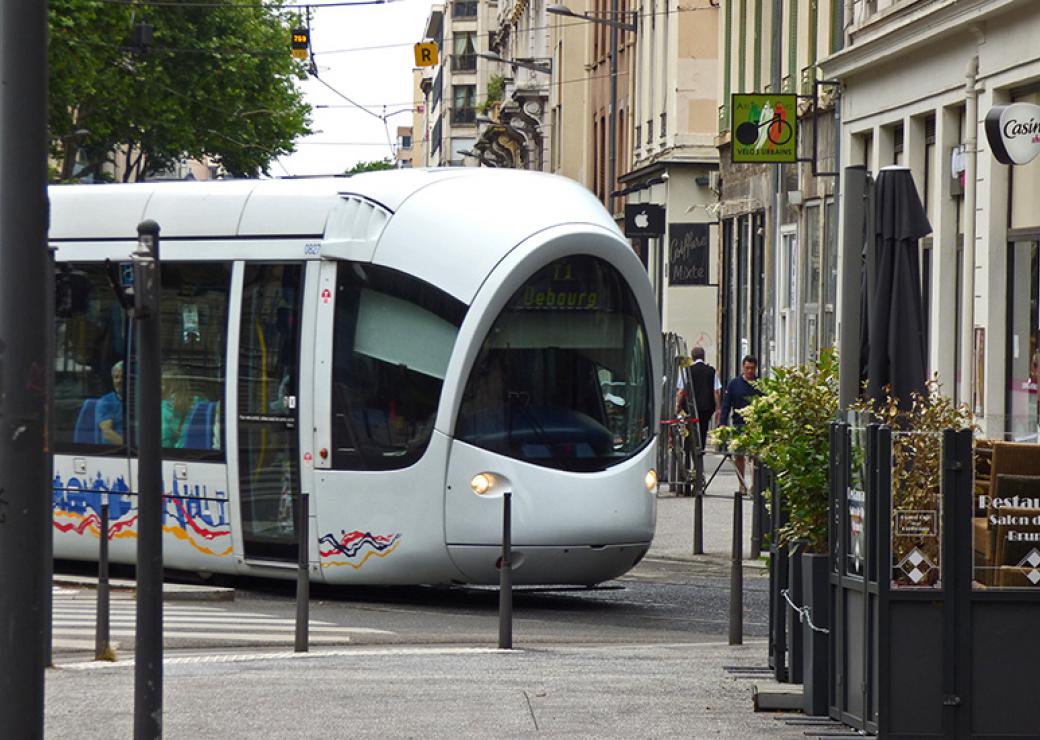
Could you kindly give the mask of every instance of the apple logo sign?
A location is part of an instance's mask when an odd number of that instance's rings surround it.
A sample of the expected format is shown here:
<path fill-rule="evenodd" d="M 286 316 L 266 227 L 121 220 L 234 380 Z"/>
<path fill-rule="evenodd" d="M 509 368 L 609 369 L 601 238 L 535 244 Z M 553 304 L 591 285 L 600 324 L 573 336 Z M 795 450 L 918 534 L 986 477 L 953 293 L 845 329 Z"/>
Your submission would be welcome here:
<path fill-rule="evenodd" d="M 646 211 L 644 210 L 635 215 L 634 219 L 634 223 L 636 227 L 640 229 L 646 229 L 649 225 L 649 218 Z"/>

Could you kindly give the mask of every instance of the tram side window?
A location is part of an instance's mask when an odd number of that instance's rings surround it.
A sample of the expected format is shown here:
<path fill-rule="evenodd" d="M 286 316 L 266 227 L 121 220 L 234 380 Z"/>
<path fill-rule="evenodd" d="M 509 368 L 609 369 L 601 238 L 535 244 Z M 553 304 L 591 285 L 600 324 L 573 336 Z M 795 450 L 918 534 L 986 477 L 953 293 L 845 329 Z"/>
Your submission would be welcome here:
<path fill-rule="evenodd" d="M 343 263 L 338 268 L 333 371 L 333 467 L 341 469 L 373 470 L 400 469 L 415 463 L 427 448 L 432 432 L 446 368 L 465 312 L 465 305 L 442 291 L 407 274 L 369 264 Z"/>
<path fill-rule="evenodd" d="M 223 402 L 226 372 L 226 339 L 230 273 L 230 264 L 224 263 L 200 262 L 196 263 L 165 263 L 162 267 L 161 314 L 162 402 L 162 444 L 166 457 L 223 457 Z"/>
<path fill-rule="evenodd" d="M 126 367 L 126 340 L 130 324 L 112 289 L 104 265 L 100 263 L 60 263 L 56 269 L 54 440 L 58 451 L 88 451 L 92 454 L 116 454 L 123 448 L 128 426 L 126 397 L 129 374 Z"/>
<path fill-rule="evenodd" d="M 132 325 L 116 298 L 103 263 L 64 263 L 57 266 L 56 312 L 55 439 L 57 449 L 111 455 L 125 450 L 125 440 L 133 438 L 137 422 L 130 410 L 135 407 L 135 352 L 128 363 L 126 352 L 132 348 Z M 230 267 L 222 263 L 167 263 L 162 266 L 161 315 L 162 403 L 162 442 L 166 456 L 210 457 L 223 456 L 222 400 L 224 391 L 227 313 Z"/>

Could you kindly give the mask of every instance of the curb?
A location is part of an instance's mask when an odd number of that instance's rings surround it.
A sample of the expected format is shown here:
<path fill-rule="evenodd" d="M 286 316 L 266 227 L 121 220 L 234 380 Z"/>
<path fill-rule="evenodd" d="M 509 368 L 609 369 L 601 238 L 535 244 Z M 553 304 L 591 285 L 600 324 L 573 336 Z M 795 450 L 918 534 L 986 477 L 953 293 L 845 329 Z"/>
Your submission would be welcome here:
<path fill-rule="evenodd" d="M 235 592 L 234 588 L 171 583 L 163 582 L 163 601 L 234 601 Z M 65 575 L 53 575 L 53 583 L 57 585 L 90 589 L 96 589 L 99 581 L 96 577 Z M 109 586 L 112 591 L 136 592 L 136 581 L 125 579 L 110 579 Z"/>

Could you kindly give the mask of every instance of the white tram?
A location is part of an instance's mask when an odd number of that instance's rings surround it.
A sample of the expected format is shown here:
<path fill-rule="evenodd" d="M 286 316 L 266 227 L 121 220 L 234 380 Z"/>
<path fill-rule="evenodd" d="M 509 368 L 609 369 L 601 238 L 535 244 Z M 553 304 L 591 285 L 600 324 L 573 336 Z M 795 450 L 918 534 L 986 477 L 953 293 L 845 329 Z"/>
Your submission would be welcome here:
<path fill-rule="evenodd" d="M 112 560 L 135 561 L 137 475 L 133 327 L 113 288 L 127 271 L 139 221 L 152 218 L 159 224 L 162 265 L 164 563 L 170 568 L 290 578 L 298 555 L 291 505 L 297 492 L 310 494 L 311 573 L 327 582 L 367 584 L 498 583 L 503 490 L 512 491 L 515 583 L 592 584 L 621 575 L 641 560 L 653 537 L 656 509 L 652 487 L 661 371 L 660 326 L 645 270 L 604 209 L 588 191 L 566 178 L 514 171 L 460 168 L 377 172 L 345 178 L 51 187 L 50 244 L 57 249 L 54 514 L 55 554 L 59 558 L 94 559 L 98 548 L 100 504 L 110 503 Z"/>

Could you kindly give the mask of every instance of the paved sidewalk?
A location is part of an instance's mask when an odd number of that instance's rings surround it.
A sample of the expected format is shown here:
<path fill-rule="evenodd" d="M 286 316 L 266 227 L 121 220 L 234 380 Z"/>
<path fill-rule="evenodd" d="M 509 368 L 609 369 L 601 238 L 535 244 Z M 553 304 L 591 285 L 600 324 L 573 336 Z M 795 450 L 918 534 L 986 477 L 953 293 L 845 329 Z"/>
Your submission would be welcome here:
<path fill-rule="evenodd" d="M 669 490 L 667 484 L 663 484 L 658 494 L 658 516 L 655 536 L 647 557 L 691 561 L 704 560 L 717 563 L 729 563 L 732 555 L 732 539 L 734 494 L 738 489 L 738 479 L 731 460 L 709 452 L 705 457 L 706 478 L 712 479 L 703 500 L 703 555 L 693 555 L 694 523 L 694 498 L 679 496 Z M 750 543 L 752 515 L 751 499 L 746 497 L 742 500 L 743 526 L 743 556 L 746 567 L 765 567 L 764 559 L 750 560 L 751 550 Z"/>
<path fill-rule="evenodd" d="M 164 720 L 166 737 L 275 738 L 311 738 L 347 735 L 352 738 L 453 738 L 479 740 L 490 738 L 805 738 L 804 727 L 785 724 L 772 714 L 751 711 L 751 689 L 758 680 L 731 670 L 735 666 L 760 665 L 764 645 L 683 644 L 679 645 L 584 647 L 503 651 L 465 647 L 341 649 L 303 656 L 232 654 L 202 657 L 184 656 L 168 660 L 164 672 Z M 48 674 L 46 733 L 48 737 L 107 738 L 132 736 L 133 670 L 126 664 L 65 666 Z"/>

